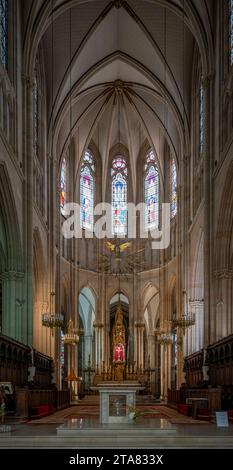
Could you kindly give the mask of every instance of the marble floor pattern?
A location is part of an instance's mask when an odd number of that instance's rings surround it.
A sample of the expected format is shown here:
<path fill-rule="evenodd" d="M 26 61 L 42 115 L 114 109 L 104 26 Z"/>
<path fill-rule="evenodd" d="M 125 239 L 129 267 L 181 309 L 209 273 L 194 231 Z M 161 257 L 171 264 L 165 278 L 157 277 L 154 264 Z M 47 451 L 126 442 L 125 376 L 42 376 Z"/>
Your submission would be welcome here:
<path fill-rule="evenodd" d="M 150 416 L 143 419 L 139 418 L 133 427 L 127 429 L 122 425 L 118 428 L 111 425 L 108 429 L 103 424 L 101 429 L 98 421 L 98 405 L 83 405 L 79 404 L 57 412 L 52 416 L 32 421 L 23 422 L 12 420 L 12 431 L 7 433 L 0 433 L 0 448 L 75 448 L 138 448 L 229 448 L 233 448 L 233 425 L 229 424 L 229 428 L 217 428 L 215 422 L 201 422 L 181 415 L 175 410 L 163 405 L 154 406 L 159 412 L 154 418 Z M 57 430 L 63 423 L 74 424 L 79 431 L 76 436 L 59 436 Z M 176 430 L 175 435 L 169 435 L 166 431 L 167 422 Z M 155 429 L 163 432 L 152 435 Z M 148 404 L 149 409 L 153 407 Z M 80 431 L 81 427 L 85 432 Z"/>

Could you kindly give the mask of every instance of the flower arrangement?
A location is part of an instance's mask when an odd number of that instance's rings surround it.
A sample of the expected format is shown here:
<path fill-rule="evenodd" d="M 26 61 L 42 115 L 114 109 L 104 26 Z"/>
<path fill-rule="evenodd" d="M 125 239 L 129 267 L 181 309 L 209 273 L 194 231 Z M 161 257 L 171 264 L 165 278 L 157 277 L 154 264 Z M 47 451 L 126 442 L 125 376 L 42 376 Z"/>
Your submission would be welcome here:
<path fill-rule="evenodd" d="M 127 406 L 128 412 L 128 416 L 129 420 L 134 421 L 139 417 L 148 414 L 159 414 L 159 411 L 154 410 L 150 409 L 142 411 L 137 410 L 134 406 Z"/>
<path fill-rule="evenodd" d="M 136 408 L 132 406 L 128 406 L 127 409 L 128 407 L 128 418 L 131 420 L 136 420 L 137 416 L 138 418 L 138 413 L 139 413 L 136 409 Z"/>

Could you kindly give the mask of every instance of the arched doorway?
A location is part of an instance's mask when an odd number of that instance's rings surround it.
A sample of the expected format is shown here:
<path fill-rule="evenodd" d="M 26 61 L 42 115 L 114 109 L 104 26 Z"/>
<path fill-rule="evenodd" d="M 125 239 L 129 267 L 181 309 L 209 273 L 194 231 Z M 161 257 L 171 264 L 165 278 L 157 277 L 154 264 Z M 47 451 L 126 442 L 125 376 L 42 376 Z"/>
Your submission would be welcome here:
<path fill-rule="evenodd" d="M 31 324 L 27 329 L 24 328 L 25 316 L 25 307 L 26 303 L 23 297 L 23 287 L 24 275 L 22 267 L 22 257 L 21 234 L 19 224 L 18 215 L 15 202 L 15 197 L 5 163 L 0 162 L 0 329 L 2 333 L 15 339 L 29 344 L 31 340 Z"/>
<path fill-rule="evenodd" d="M 160 300 L 160 296 L 157 287 L 152 285 L 153 284 L 148 284 L 144 291 L 144 296 L 143 309 L 144 311 L 143 318 L 145 326 L 144 331 L 143 342 L 143 346 L 144 368 L 148 370 L 149 383 L 148 385 L 151 393 L 155 396 L 160 396 L 160 362 L 161 358 L 160 351 L 160 345 L 155 336 L 154 332 L 159 324 L 160 320 L 159 304 Z"/>
<path fill-rule="evenodd" d="M 89 388 L 91 381 L 91 369 L 93 364 L 95 364 L 95 349 L 94 345 L 95 339 L 94 328 L 94 324 L 96 316 L 96 301 L 95 296 L 91 288 L 85 287 L 81 289 L 79 296 L 79 328 L 81 332 L 79 340 L 78 351 L 78 376 L 83 378 L 85 386 L 85 388 Z"/>

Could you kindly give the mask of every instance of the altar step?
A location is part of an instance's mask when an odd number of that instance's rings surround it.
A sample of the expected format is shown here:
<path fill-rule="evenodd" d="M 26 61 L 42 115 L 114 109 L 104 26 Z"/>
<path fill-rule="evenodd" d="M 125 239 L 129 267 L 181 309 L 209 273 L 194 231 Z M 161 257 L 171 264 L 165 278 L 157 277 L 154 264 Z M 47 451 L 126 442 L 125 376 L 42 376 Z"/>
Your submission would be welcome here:
<path fill-rule="evenodd" d="M 207 436 L 203 435 L 195 436 L 190 435 L 182 436 L 170 436 L 158 435 L 154 437 L 142 436 L 136 440 L 135 437 L 128 436 L 123 439 L 117 439 L 110 436 L 101 439 L 96 436 L 93 441 L 86 437 L 82 438 L 81 437 L 47 436 L 41 436 L 1 437 L 0 444 L 0 448 L 7 449 L 36 449 L 40 448 L 55 449 L 69 448 L 78 449 L 103 449 L 107 448 L 112 449 L 166 449 L 172 448 L 183 449 L 233 449 L 233 442 L 232 437 L 218 436 Z"/>
<path fill-rule="evenodd" d="M 160 405 L 162 404 L 160 400 L 156 399 L 153 397 L 149 395 L 136 395 L 136 404 L 139 405 L 156 405 L 156 404 Z M 98 405 L 99 403 L 99 395 L 87 395 L 81 400 L 79 400 L 74 403 L 76 405 Z"/>
<path fill-rule="evenodd" d="M 131 443 L 136 440 L 141 442 L 143 436 L 146 439 L 160 436 L 161 437 L 175 436 L 177 432 L 177 428 L 169 423 L 165 420 L 163 420 L 163 427 L 159 423 L 156 427 L 154 419 L 153 422 L 153 427 L 147 419 L 147 424 L 139 425 L 136 423 L 122 424 L 106 424 L 102 425 L 98 423 L 92 423 L 92 426 L 88 427 L 78 425 L 74 425 L 74 423 L 69 423 L 62 425 L 57 428 L 57 436 L 62 437 L 75 437 L 79 440 L 90 442 L 90 440 L 96 443 L 105 443 L 109 441 L 115 442 L 126 442 L 130 438 Z"/>

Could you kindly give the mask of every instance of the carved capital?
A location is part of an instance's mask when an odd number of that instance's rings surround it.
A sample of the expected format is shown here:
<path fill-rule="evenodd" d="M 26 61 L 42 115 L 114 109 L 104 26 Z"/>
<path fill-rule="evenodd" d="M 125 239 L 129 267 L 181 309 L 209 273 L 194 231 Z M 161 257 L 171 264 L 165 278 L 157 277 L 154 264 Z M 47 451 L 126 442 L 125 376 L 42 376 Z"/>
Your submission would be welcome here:
<path fill-rule="evenodd" d="M 202 80 L 203 87 L 206 88 L 208 87 L 210 83 L 214 78 L 215 73 L 213 72 L 212 72 L 208 74 L 203 77 Z"/>
<path fill-rule="evenodd" d="M 24 86 L 28 89 L 33 89 L 34 85 L 34 78 L 28 75 L 24 74 L 22 74 L 22 81 Z"/>
<path fill-rule="evenodd" d="M 145 327 L 145 323 L 141 322 L 135 322 L 135 327 L 139 329 L 144 329 Z"/>
<path fill-rule="evenodd" d="M 202 299 L 189 299 L 189 305 L 192 306 L 196 307 L 199 306 L 203 305 L 204 301 L 203 297 Z"/>
<path fill-rule="evenodd" d="M 221 269 L 223 270 L 218 270 L 214 272 L 214 275 L 216 279 L 233 279 L 233 271 L 229 269 Z"/>
<path fill-rule="evenodd" d="M 93 325 L 94 328 L 99 329 L 103 328 L 104 326 L 104 324 L 99 322 L 95 322 Z"/>
<path fill-rule="evenodd" d="M 123 5 L 123 0 L 113 0 L 113 5 L 116 6 L 114 7 L 118 9 L 122 7 Z"/>
<path fill-rule="evenodd" d="M 9 271 L 1 274 L 0 278 L 3 282 L 6 281 L 14 281 L 25 278 L 24 277 L 24 273 L 23 272 L 13 271 Z"/>
<path fill-rule="evenodd" d="M 123 94 L 124 86 L 124 82 L 121 80 L 119 79 L 115 81 L 114 84 L 115 93 L 118 95 L 122 95 Z"/>

